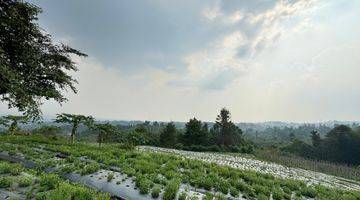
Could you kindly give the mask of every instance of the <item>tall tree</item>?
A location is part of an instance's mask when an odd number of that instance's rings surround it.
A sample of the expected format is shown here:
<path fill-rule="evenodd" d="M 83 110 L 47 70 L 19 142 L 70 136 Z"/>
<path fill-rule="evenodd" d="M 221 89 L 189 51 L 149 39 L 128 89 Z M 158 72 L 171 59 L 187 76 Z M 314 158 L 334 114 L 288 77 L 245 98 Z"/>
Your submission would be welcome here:
<path fill-rule="evenodd" d="M 1 0 L 0 5 L 0 100 L 7 102 L 9 108 L 14 107 L 37 120 L 40 116 L 41 112 L 40 108 L 41 102 L 44 98 L 47 100 L 52 99 L 60 103 L 68 100 L 62 95 L 61 91 L 69 89 L 76 93 L 76 89 L 74 85 L 77 81 L 68 74 L 68 71 L 77 71 L 76 65 L 72 60 L 70 55 L 86 56 L 86 55 L 64 44 L 52 44 L 51 36 L 38 26 L 38 14 L 42 12 L 39 7 L 21 0 Z"/>
<path fill-rule="evenodd" d="M 315 147 L 318 147 L 320 145 L 321 141 L 320 135 L 318 131 L 314 130 L 312 131 L 311 132 L 312 145 Z"/>
<path fill-rule="evenodd" d="M 225 108 L 221 109 L 220 114 L 217 116 L 216 121 L 213 128 L 214 131 L 217 136 L 217 141 L 218 145 L 222 145 L 226 146 L 239 144 L 242 140 L 242 130 L 236 126 L 232 121 L 231 123 L 231 116 L 229 111 Z"/>
<path fill-rule="evenodd" d="M 55 120 L 56 123 L 65 123 L 70 124 L 72 125 L 71 138 L 71 142 L 73 143 L 75 142 L 75 138 L 78 126 L 81 124 L 83 124 L 89 127 L 91 127 L 93 124 L 94 120 L 92 116 L 87 116 L 71 114 L 61 113 L 63 114 L 57 114 L 57 116 Z"/>
<path fill-rule="evenodd" d="M 19 128 L 18 125 L 21 123 L 27 123 L 29 119 L 28 118 L 27 116 L 21 116 L 7 115 L 9 116 L 5 116 L 0 119 L 1 124 L 8 128 L 8 132 L 13 135 L 17 132 Z"/>
<path fill-rule="evenodd" d="M 189 120 L 185 126 L 184 141 L 186 145 L 202 145 L 206 143 L 207 137 L 207 126 L 205 123 L 204 126 L 203 126 L 201 121 L 195 118 Z"/>
<path fill-rule="evenodd" d="M 167 147 L 171 147 L 175 145 L 176 143 L 176 128 L 174 124 L 175 123 L 169 122 L 162 131 L 160 135 L 160 144 L 163 146 Z"/>
<path fill-rule="evenodd" d="M 99 144 L 99 147 L 101 147 L 101 144 L 105 142 L 103 141 L 110 135 L 116 134 L 117 132 L 117 128 L 109 123 L 104 123 L 106 124 L 95 124 L 93 125 L 93 129 L 94 129 L 98 132 L 98 136 L 97 140 Z"/>

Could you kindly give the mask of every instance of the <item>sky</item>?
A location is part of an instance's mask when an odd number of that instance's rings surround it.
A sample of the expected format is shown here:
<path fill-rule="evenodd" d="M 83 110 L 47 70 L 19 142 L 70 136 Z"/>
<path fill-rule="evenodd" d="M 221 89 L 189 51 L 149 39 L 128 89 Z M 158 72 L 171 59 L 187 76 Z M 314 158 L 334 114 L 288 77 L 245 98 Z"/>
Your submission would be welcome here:
<path fill-rule="evenodd" d="M 74 113 L 94 116 L 99 119 L 132 120 L 186 121 L 193 116 L 204 121 L 214 121 L 221 107 L 229 108 L 233 121 L 240 122 L 278 121 L 313 122 L 332 120 L 360 120 L 360 1 L 356 0 L 184 0 L 71 0 L 53 1 L 28 0 L 32 3 L 42 8 L 43 12 L 39 17 L 39 25 L 53 36 L 54 42 L 67 44 L 89 55 L 85 58 L 73 57 L 80 70 L 72 75 L 78 80 L 78 94 L 64 93 L 69 100 L 62 105 L 52 102 L 44 102 L 42 109 L 44 116 L 53 116 L 57 113 Z M 0 103 L 0 113 L 15 113 L 8 109 L 5 103 Z"/>

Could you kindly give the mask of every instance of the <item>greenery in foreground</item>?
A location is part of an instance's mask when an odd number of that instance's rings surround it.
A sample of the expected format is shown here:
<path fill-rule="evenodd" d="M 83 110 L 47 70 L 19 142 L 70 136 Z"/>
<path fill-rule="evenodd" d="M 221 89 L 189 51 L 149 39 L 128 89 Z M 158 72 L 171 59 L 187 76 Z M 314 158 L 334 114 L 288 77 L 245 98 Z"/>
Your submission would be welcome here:
<path fill-rule="evenodd" d="M 118 167 L 129 178 L 134 179 L 139 189 L 139 193 L 148 194 L 155 197 L 159 195 L 159 189 L 160 187 L 165 199 L 174 199 L 174 195 L 178 190 L 180 183 L 187 184 L 196 188 L 202 188 L 208 191 L 207 198 L 211 200 L 214 195 L 221 199 L 221 195 L 227 195 L 236 196 L 241 194 L 250 199 L 268 199 L 271 193 L 274 199 L 289 199 L 293 193 L 296 198 L 304 197 L 320 199 L 360 199 L 360 192 L 326 188 L 322 186 L 308 186 L 302 182 L 290 179 L 282 179 L 276 178 L 270 175 L 262 174 L 250 171 L 245 171 L 187 159 L 171 155 L 156 153 L 139 152 L 133 149 L 124 148 L 122 145 L 105 145 L 99 147 L 86 143 L 70 144 L 59 138 L 56 140 L 50 140 L 42 136 L 8 136 L 0 136 L 1 145 L 0 148 L 3 151 L 9 151 L 10 155 L 22 153 L 28 159 L 32 160 L 38 163 L 40 167 L 38 172 L 47 167 L 55 167 L 57 174 L 72 172 L 84 174 L 89 174 L 95 172 L 101 168 Z M 71 155 L 67 159 L 60 161 L 53 158 L 54 152 L 61 152 Z M 85 162 L 77 159 L 84 156 L 95 162 Z M 36 151 L 41 148 L 45 151 Z M 60 188 L 58 193 L 61 194 Z"/>
<path fill-rule="evenodd" d="M 38 170 L 29 170 L 22 167 L 21 165 L 8 163 L 9 162 L 0 161 L 0 189 L 8 189 L 11 191 L 16 191 L 16 188 L 20 188 L 25 189 L 24 199 L 49 200 L 94 200 L 105 200 L 110 199 L 109 195 L 104 193 L 100 193 L 93 190 L 80 185 L 70 183 L 62 179 L 56 174 L 45 174 Z M 10 197 L 10 199 L 18 199 L 15 197 Z"/>

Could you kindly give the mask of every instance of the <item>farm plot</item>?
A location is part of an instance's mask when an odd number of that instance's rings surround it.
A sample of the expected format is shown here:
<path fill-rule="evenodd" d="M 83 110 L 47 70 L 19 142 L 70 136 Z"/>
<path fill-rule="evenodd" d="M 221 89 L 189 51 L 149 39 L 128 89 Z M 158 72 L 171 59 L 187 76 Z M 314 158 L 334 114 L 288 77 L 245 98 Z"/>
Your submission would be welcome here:
<path fill-rule="evenodd" d="M 215 163 L 221 165 L 243 170 L 252 170 L 266 174 L 271 174 L 277 177 L 282 178 L 290 178 L 302 181 L 310 185 L 316 185 L 321 184 L 330 187 L 334 187 L 344 189 L 360 190 L 360 184 L 355 181 L 342 178 L 317 172 L 295 168 L 286 167 L 281 165 L 276 164 L 238 156 L 220 154 L 216 153 L 211 153 L 195 152 L 170 149 L 155 147 L 143 146 L 138 147 L 140 151 L 156 152 L 163 153 L 168 153 L 174 155 L 178 155 L 186 158 L 199 160 L 210 163 Z"/>
<path fill-rule="evenodd" d="M 348 180 L 343 178 L 303 169 L 287 167 L 273 163 L 266 162 L 244 157 L 214 153 L 194 152 L 163 148 L 155 147 L 144 146 L 140 146 L 138 150 L 142 151 L 164 153 L 181 156 L 186 158 L 199 160 L 210 163 L 215 163 L 223 166 L 227 166 L 238 169 L 245 170 L 252 170 L 266 174 L 271 174 L 277 177 L 287 179 L 285 178 L 289 178 L 299 180 L 304 182 L 310 185 L 316 185 L 320 184 L 329 187 L 333 187 L 343 189 L 360 190 L 360 183 L 352 180 Z"/>
<path fill-rule="evenodd" d="M 239 169 L 234 166 L 230 167 L 221 163 L 211 162 L 186 156 L 180 156 L 179 152 L 162 153 L 156 148 L 143 147 L 138 150 L 119 144 L 110 144 L 99 147 L 93 144 L 87 143 L 69 144 L 65 141 L 59 140 L 52 140 L 38 136 L 0 136 L 0 151 L 10 156 L 18 157 L 36 163 L 35 176 L 45 171 L 50 172 L 45 176 L 53 176 L 60 177 L 62 182 L 78 187 L 80 186 L 68 183 L 65 179 L 108 193 L 133 199 L 159 199 L 170 200 L 177 199 L 182 200 L 203 199 L 207 200 L 220 199 L 272 199 L 276 200 L 287 199 L 355 199 L 360 199 L 360 192 L 309 184 L 303 181 L 273 176 L 269 173 L 260 173 L 253 170 Z M 39 187 L 34 183 L 35 188 Z"/>

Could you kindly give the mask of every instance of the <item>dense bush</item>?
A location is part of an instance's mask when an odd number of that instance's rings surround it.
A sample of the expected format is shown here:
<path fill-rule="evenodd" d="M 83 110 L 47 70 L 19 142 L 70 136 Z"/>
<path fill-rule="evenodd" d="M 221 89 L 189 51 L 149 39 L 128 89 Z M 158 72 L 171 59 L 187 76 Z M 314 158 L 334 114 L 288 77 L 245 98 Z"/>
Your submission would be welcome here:
<path fill-rule="evenodd" d="M 163 199 L 164 200 L 174 200 L 178 191 L 180 185 L 180 181 L 178 180 L 174 180 L 170 182 L 166 185 L 164 192 Z"/>

